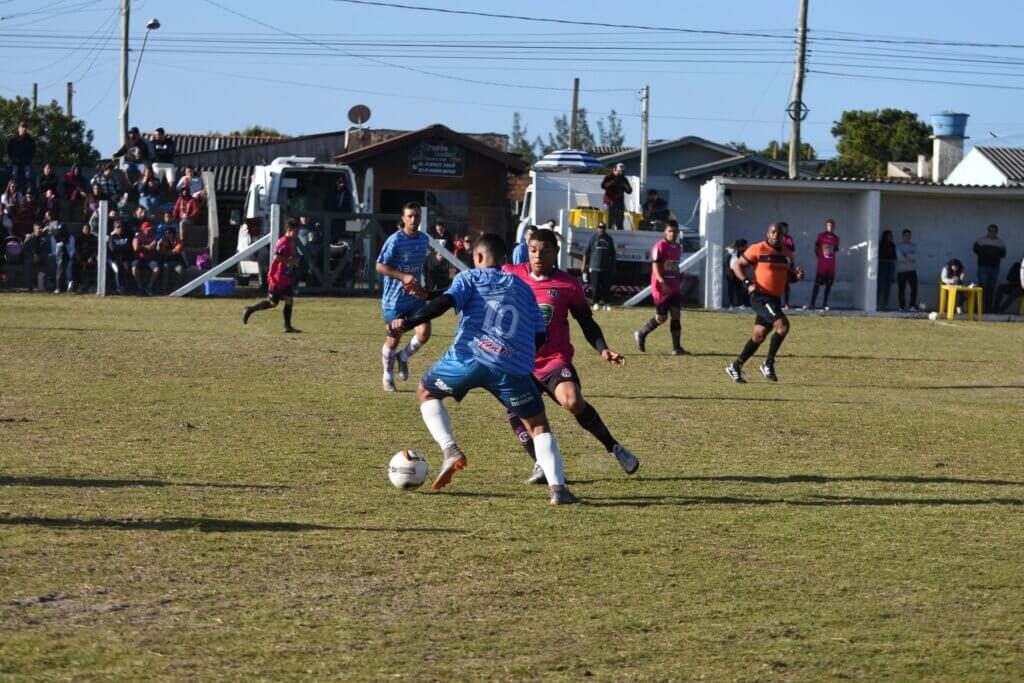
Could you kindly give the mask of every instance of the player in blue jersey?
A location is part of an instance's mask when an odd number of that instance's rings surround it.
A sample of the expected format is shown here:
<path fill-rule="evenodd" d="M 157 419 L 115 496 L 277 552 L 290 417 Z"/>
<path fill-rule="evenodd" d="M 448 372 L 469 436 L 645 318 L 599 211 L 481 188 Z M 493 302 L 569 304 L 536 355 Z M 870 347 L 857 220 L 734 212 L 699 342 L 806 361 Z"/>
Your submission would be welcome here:
<path fill-rule="evenodd" d="M 421 308 L 424 304 L 420 282 L 429 246 L 429 238 L 419 230 L 420 208 L 416 202 L 410 202 L 403 206 L 400 229 L 387 239 L 377 259 L 376 271 L 385 276 L 382 300 L 383 317 L 386 325 L 398 318 L 407 317 Z M 408 380 L 408 359 L 420 349 L 430 338 L 431 328 L 429 321 L 415 327 L 415 334 L 403 350 L 396 352 L 403 333 L 388 331 L 382 350 L 383 376 L 382 381 L 385 392 L 396 392 L 393 369 L 397 359 L 399 379 Z"/>
<path fill-rule="evenodd" d="M 443 450 L 443 465 L 432 487 L 436 491 L 447 485 L 456 472 L 466 467 L 467 459 L 456 443 L 443 399 L 450 396 L 459 401 L 473 388 L 484 388 L 497 398 L 508 410 L 520 418 L 531 434 L 535 447 L 537 461 L 544 471 L 551 492 L 550 503 L 556 505 L 576 503 L 577 499 L 565 486 L 564 469 L 556 440 L 550 429 L 540 393 L 532 378 L 535 353 L 547 340 L 546 327 L 532 290 L 514 274 L 502 272 L 506 243 L 497 235 L 485 234 L 476 242 L 473 253 L 474 269 L 459 273 L 445 292 L 408 317 L 393 320 L 388 329 L 399 332 L 424 324 L 453 307 L 461 316 L 452 347 L 424 375 L 417 390 L 422 417 L 433 438 Z"/>

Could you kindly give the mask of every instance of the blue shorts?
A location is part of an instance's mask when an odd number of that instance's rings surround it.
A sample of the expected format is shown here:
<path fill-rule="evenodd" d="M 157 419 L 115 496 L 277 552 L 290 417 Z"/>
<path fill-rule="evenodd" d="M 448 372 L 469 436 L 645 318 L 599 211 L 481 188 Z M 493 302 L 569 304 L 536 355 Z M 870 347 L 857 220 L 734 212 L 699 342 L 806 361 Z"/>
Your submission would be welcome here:
<path fill-rule="evenodd" d="M 531 374 L 517 376 L 493 369 L 474 360 L 459 360 L 445 355 L 434 364 L 421 379 L 421 384 L 433 397 L 441 399 L 450 396 L 459 401 L 473 388 L 482 388 L 488 391 L 503 404 L 508 411 L 521 418 L 531 417 L 544 413 L 544 402 Z"/>
<path fill-rule="evenodd" d="M 418 301 L 400 309 L 383 309 L 384 324 L 388 325 L 395 319 L 407 317 L 419 311 L 427 303 L 422 301 Z"/>

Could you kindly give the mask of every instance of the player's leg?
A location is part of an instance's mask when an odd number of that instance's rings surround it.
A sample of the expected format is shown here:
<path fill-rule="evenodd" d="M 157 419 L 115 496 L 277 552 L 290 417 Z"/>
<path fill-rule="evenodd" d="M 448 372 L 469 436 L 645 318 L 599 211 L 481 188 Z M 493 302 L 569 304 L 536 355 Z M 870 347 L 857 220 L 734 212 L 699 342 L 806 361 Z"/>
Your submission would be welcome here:
<path fill-rule="evenodd" d="M 154 295 L 154 288 L 160 274 L 160 267 L 157 261 L 154 260 L 149 263 L 151 272 L 150 276 L 149 283 L 146 289 L 146 293 L 151 296 Z"/>
<path fill-rule="evenodd" d="M 639 461 L 636 456 L 622 446 L 612 435 L 601 417 L 594 407 L 584 399 L 574 368 L 572 370 L 575 380 L 559 382 L 554 388 L 553 394 L 557 402 L 574 416 L 580 426 L 593 435 L 616 460 L 627 474 L 632 474 L 636 472 L 640 465 Z"/>
<path fill-rule="evenodd" d="M 726 372 L 735 383 L 745 383 L 742 373 L 742 368 L 745 363 L 757 350 L 763 342 L 777 315 L 774 311 L 775 305 L 763 296 L 753 295 L 750 300 L 757 316 L 752 334 L 736 359 L 732 364 L 726 367 Z"/>
<path fill-rule="evenodd" d="M 544 472 L 550 491 L 550 504 L 555 505 L 572 504 L 579 501 L 565 485 L 564 466 L 556 439 L 550 428 L 546 415 L 543 411 L 537 414 L 522 418 L 531 433 L 536 449 L 537 461 Z"/>
<path fill-rule="evenodd" d="M 397 348 L 401 340 L 403 332 L 386 330 L 386 335 L 381 352 L 383 370 L 382 381 L 384 390 L 389 393 L 397 391 L 394 380 L 393 371 L 397 356 Z M 398 310 L 386 309 L 383 313 L 385 325 L 402 316 Z"/>
<path fill-rule="evenodd" d="M 243 318 L 243 324 L 247 324 L 248 320 L 254 312 L 275 308 L 278 302 L 278 299 L 274 292 L 270 291 L 266 299 L 244 309 Z"/>
<path fill-rule="evenodd" d="M 669 309 L 670 321 L 670 329 L 672 341 L 672 355 L 689 355 L 689 352 L 684 349 L 681 345 L 681 310 L 679 306 L 674 306 Z"/>
<path fill-rule="evenodd" d="M 814 309 L 816 305 L 816 300 L 819 289 L 820 284 L 820 280 L 817 276 L 814 283 L 812 288 L 812 292 L 809 307 L 810 309 Z"/>
<path fill-rule="evenodd" d="M 641 329 L 634 332 L 634 339 L 637 347 L 640 352 L 645 352 L 646 348 L 646 337 L 654 330 L 668 319 L 668 313 L 669 309 L 667 299 L 656 303 L 655 317 L 651 318 Z"/>
<path fill-rule="evenodd" d="M 774 382 L 778 381 L 774 366 L 777 353 L 789 331 L 789 322 L 787 316 L 783 315 L 773 321 L 772 327 L 774 331 L 769 343 L 769 349 L 765 359 L 760 369 L 765 378 Z"/>
<path fill-rule="evenodd" d="M 431 334 L 431 323 L 428 322 L 416 327 L 412 336 L 409 342 L 396 356 L 400 379 L 407 380 L 409 375 L 408 370 L 408 359 L 412 356 L 429 341 Z"/>
<path fill-rule="evenodd" d="M 288 291 L 288 295 L 284 296 L 283 299 L 284 304 L 282 312 L 284 325 L 282 330 L 286 333 L 299 333 L 300 331 L 292 326 L 293 298 L 291 294 L 291 289 L 289 286 Z"/>
<path fill-rule="evenodd" d="M 449 415 L 442 401 L 449 396 L 461 400 L 470 389 L 480 385 L 475 373 L 478 368 L 473 364 L 465 364 L 442 357 L 424 375 L 417 388 L 417 395 L 423 420 L 433 438 L 442 450 L 443 462 L 432 489 L 437 491 L 449 484 L 454 474 L 467 466 L 467 459 L 457 444 L 452 429 Z"/>
<path fill-rule="evenodd" d="M 830 275 L 825 278 L 824 285 L 823 309 L 828 310 L 829 308 L 829 298 L 834 281 L 834 276 Z"/>

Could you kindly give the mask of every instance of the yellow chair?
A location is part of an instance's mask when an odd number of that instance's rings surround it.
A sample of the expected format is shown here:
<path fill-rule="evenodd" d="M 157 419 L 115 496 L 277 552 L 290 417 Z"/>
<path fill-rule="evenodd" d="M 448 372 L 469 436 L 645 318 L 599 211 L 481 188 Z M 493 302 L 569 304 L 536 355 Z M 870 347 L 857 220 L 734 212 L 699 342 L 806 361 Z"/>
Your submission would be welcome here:
<path fill-rule="evenodd" d="M 940 288 L 938 312 L 940 316 L 945 312 L 948 320 L 953 320 L 956 312 L 956 301 L 958 293 L 964 293 L 966 297 L 966 320 L 974 319 L 979 321 L 982 319 L 983 309 L 982 298 L 983 288 L 941 284 Z"/>

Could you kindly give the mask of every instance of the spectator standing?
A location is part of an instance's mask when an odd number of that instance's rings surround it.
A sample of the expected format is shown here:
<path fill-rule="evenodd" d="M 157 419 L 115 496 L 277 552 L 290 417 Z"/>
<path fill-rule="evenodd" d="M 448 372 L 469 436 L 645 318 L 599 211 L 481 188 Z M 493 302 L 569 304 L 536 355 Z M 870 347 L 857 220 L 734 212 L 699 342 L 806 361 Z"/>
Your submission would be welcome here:
<path fill-rule="evenodd" d="M 608 211 L 608 222 L 612 229 L 622 229 L 625 206 L 624 194 L 632 194 L 633 189 L 628 179 L 624 174 L 625 167 L 624 163 L 617 163 L 610 174 L 606 175 L 602 182 L 601 186 L 605 193 L 604 198 L 604 203 Z"/>
<path fill-rule="evenodd" d="M 582 268 L 585 278 L 589 280 L 592 298 L 592 309 L 596 311 L 603 306 L 605 310 L 611 310 L 608 300 L 616 263 L 616 249 L 614 241 L 607 231 L 607 226 L 603 223 L 598 223 L 595 234 L 591 236 L 584 251 L 582 261 Z"/>
<path fill-rule="evenodd" d="M 40 200 L 40 210 L 44 212 L 49 211 L 55 216 L 63 215 L 60 209 L 60 198 L 58 197 L 54 188 L 48 187 L 43 194 Z"/>
<path fill-rule="evenodd" d="M 327 210 L 336 212 L 349 213 L 353 211 L 352 197 L 351 190 L 347 183 L 347 178 L 345 174 L 338 174 L 331 196 L 329 197 Z"/>
<path fill-rule="evenodd" d="M 1024 296 L 1024 258 L 1019 262 L 1014 262 L 1008 270 L 1005 283 L 998 285 L 995 306 L 992 310 L 996 312 L 1005 312 L 1007 307 L 1018 297 Z M 1005 304 L 1003 301 L 1005 296 Z"/>
<path fill-rule="evenodd" d="M 450 267 L 449 263 L 441 252 L 432 250 L 428 254 L 428 261 L 427 274 L 430 288 L 436 290 L 446 289 L 450 284 L 451 280 L 450 275 Z"/>
<path fill-rule="evenodd" d="M 166 136 L 164 128 L 160 127 L 155 130 L 152 142 L 152 168 L 155 174 L 165 182 L 168 188 L 173 187 L 175 183 L 176 173 L 175 165 L 176 143 L 174 139 Z"/>
<path fill-rule="evenodd" d="M 817 257 L 817 265 L 815 281 L 813 287 L 809 308 L 814 310 L 818 290 L 820 286 L 824 286 L 823 311 L 829 311 L 828 303 L 831 290 L 835 280 L 836 259 L 840 242 L 839 236 L 835 234 L 836 221 L 830 218 L 825 221 L 825 231 L 818 234 L 814 247 L 814 251 Z"/>
<path fill-rule="evenodd" d="M 670 217 L 670 211 L 666 201 L 660 197 L 657 189 L 651 189 L 647 191 L 646 200 L 642 208 L 643 216 L 643 229 L 650 229 L 651 224 L 657 221 L 667 221 Z"/>
<path fill-rule="evenodd" d="M 912 240 L 912 232 L 908 229 L 903 229 L 901 236 L 901 243 L 896 246 L 897 258 L 896 270 L 897 274 L 897 283 L 898 303 L 900 312 L 906 310 L 905 287 L 910 286 L 909 309 L 917 309 L 917 299 L 918 279 L 916 269 L 916 261 L 917 249 L 916 245 Z"/>
<path fill-rule="evenodd" d="M 892 286 L 896 278 L 897 266 L 897 250 L 892 231 L 886 230 L 882 233 L 879 245 L 878 261 L 879 267 L 878 273 L 877 310 L 888 310 Z"/>
<path fill-rule="evenodd" d="M 75 164 L 64 173 L 63 192 L 63 196 L 69 203 L 70 207 L 70 211 L 68 215 L 73 216 L 81 215 L 81 204 L 89 191 L 89 186 L 85 179 L 81 174 L 81 170 L 78 164 Z"/>
<path fill-rule="evenodd" d="M 0 204 L 5 211 L 9 212 L 12 216 L 20 207 L 24 198 L 22 194 L 18 189 L 17 182 L 13 179 L 8 181 L 5 191 L 0 197 Z"/>
<path fill-rule="evenodd" d="M 198 203 L 191 193 L 187 185 L 181 189 L 173 209 L 172 214 L 173 219 L 179 222 L 179 229 L 178 233 L 181 241 L 187 243 L 187 233 L 188 229 L 195 221 L 199 214 L 199 207 Z"/>
<path fill-rule="evenodd" d="M 63 290 L 65 280 L 68 293 L 75 291 L 74 269 L 76 254 L 76 241 L 74 236 L 62 221 L 56 219 L 51 213 L 47 211 L 44 220 L 47 224 L 46 231 L 49 237 L 50 253 L 55 263 L 55 285 L 54 294 L 60 294 Z"/>
<path fill-rule="evenodd" d="M 973 252 L 977 255 L 978 283 L 982 288 L 982 297 L 984 310 L 989 311 L 994 310 L 995 296 L 1001 260 L 1006 254 L 1006 246 L 998 236 L 998 226 L 994 224 L 989 224 L 985 235 L 977 239 L 973 246 Z"/>
<path fill-rule="evenodd" d="M 50 246 L 41 221 L 35 221 L 32 226 L 32 230 L 26 237 L 23 244 L 22 255 L 29 292 L 37 289 L 41 292 L 45 291 L 45 281 L 50 251 Z"/>
<path fill-rule="evenodd" d="M 180 193 L 183 188 L 188 188 L 191 196 L 197 201 L 204 201 L 206 197 L 205 187 L 202 179 L 195 173 L 195 168 L 191 165 L 187 165 L 184 170 L 184 175 L 177 181 L 176 190 Z M 184 234 L 182 238 L 184 241 Z"/>
<path fill-rule="evenodd" d="M 529 262 L 529 242 L 537 227 L 533 225 L 528 225 L 524 231 L 522 241 L 514 248 L 512 256 L 512 264 L 516 265 Z"/>
<path fill-rule="evenodd" d="M 55 196 L 59 189 L 59 179 L 53 169 L 51 164 L 45 163 L 36 184 L 40 195 L 45 196 L 47 190 L 51 188 Z"/>
<path fill-rule="evenodd" d="M 37 195 L 32 187 L 28 187 L 25 192 L 19 210 L 20 219 L 26 226 L 30 226 L 33 221 L 40 219 L 43 215 Z"/>
<path fill-rule="evenodd" d="M 100 171 L 91 178 L 90 185 L 100 185 L 102 192 L 108 199 L 121 197 L 121 180 L 115 172 L 114 165 L 108 162 L 103 165 Z"/>
<path fill-rule="evenodd" d="M 791 236 L 790 231 L 789 224 L 785 222 L 778 222 L 778 227 L 780 232 L 783 245 L 795 253 L 795 239 Z M 787 280 L 784 292 L 783 301 L 783 310 L 789 310 L 790 306 L 791 283 Z M 743 291 L 746 295 L 746 288 L 744 286 Z M 749 299 L 749 294 L 747 296 Z"/>
<path fill-rule="evenodd" d="M 89 222 L 82 223 L 82 225 L 76 248 L 76 258 L 79 277 L 80 291 L 87 291 L 96 275 L 98 264 L 98 238 Z"/>
<path fill-rule="evenodd" d="M 160 273 L 160 265 L 158 259 L 158 246 L 154 227 L 148 222 L 143 222 L 139 230 L 135 235 L 132 241 L 132 250 L 135 257 L 131 265 L 131 271 L 137 287 L 136 293 L 140 296 L 144 295 L 153 296 L 155 284 Z M 144 288 L 142 276 L 144 271 L 149 271 L 150 275 L 148 283 Z"/>
<path fill-rule="evenodd" d="M 447 232 L 445 225 L 439 221 L 434 224 L 433 237 L 437 240 L 442 242 L 446 250 L 453 253 L 454 247 L 454 239 L 451 234 Z"/>
<path fill-rule="evenodd" d="M 455 247 L 456 245 L 456 257 L 470 269 L 474 268 L 473 259 L 473 254 L 472 239 L 469 235 L 465 235 L 461 240 L 456 240 Z"/>
<path fill-rule="evenodd" d="M 727 259 L 726 268 L 727 292 L 729 308 L 740 308 L 749 306 L 749 295 L 741 280 L 736 278 L 734 267 L 745 250 L 748 244 L 747 240 L 739 239 L 726 247 Z"/>
<path fill-rule="evenodd" d="M 36 150 L 36 144 L 34 139 L 29 133 L 26 121 L 21 121 L 18 125 L 16 135 L 9 139 L 7 145 L 7 153 L 11 165 L 10 178 L 21 188 L 27 187 L 31 179 L 31 167 Z"/>
<path fill-rule="evenodd" d="M 111 157 L 122 159 L 121 169 L 127 173 L 141 174 L 148 164 L 150 159 L 149 149 L 138 128 L 133 126 L 129 131 L 126 141 Z M 129 175 L 129 181 L 134 180 Z"/>

